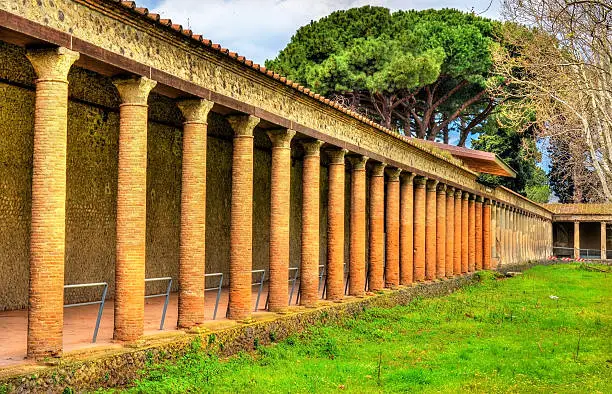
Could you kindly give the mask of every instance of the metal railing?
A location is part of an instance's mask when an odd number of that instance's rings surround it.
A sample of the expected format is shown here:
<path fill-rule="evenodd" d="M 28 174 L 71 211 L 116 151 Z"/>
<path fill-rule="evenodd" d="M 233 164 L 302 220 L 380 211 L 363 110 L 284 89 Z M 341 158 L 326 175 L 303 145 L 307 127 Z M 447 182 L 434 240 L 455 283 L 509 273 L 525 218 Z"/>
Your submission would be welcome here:
<path fill-rule="evenodd" d="M 553 246 L 553 253 L 554 255 L 574 257 L 575 250 L 579 250 L 579 257 L 587 259 L 601 259 L 601 249 L 593 249 L 583 248 L 577 249 L 569 247 L 563 247 Z"/>
<path fill-rule="evenodd" d="M 98 311 L 95 327 L 92 340 L 92 343 L 95 343 L 96 341 L 103 312 L 107 293 L 108 289 L 108 284 L 105 282 L 99 282 L 97 283 L 78 284 L 68 285 L 64 285 L 64 289 L 71 289 L 93 287 L 103 286 L 103 290 L 101 298 L 99 301 L 95 301 L 79 303 L 69 304 L 64 305 L 64 308 L 76 307 L 80 306 L 93 305 L 100 304 Z"/>
<path fill-rule="evenodd" d="M 293 270 L 293 277 L 289 276 L 289 282 L 292 284 L 289 299 L 289 305 L 291 305 L 293 296 L 298 279 L 299 272 L 299 268 L 297 267 L 290 267 L 289 269 L 289 273 L 290 275 Z M 296 303 L 297 301 L 297 295 L 296 297 Z"/>
<path fill-rule="evenodd" d="M 255 270 L 251 271 L 252 275 L 255 274 L 259 274 L 261 275 L 259 281 L 260 282 L 252 282 L 252 286 L 258 286 L 258 291 L 254 311 L 258 311 L 258 307 L 262 292 L 263 288 L 263 285 L 265 281 L 266 271 L 265 269 L 261 270 Z"/>
<path fill-rule="evenodd" d="M 217 319 L 216 318 L 218 307 L 219 304 L 222 291 L 223 281 L 224 277 L 223 273 L 212 273 L 210 274 L 205 274 L 205 278 L 214 277 L 219 277 L 219 283 L 217 287 L 207 288 L 205 288 L 205 292 L 207 291 L 211 291 L 216 290 L 217 292 L 214 310 L 213 315 L 213 320 Z"/>
<path fill-rule="evenodd" d="M 165 298 L 159 330 L 163 330 L 167 309 L 169 301 L 171 288 L 172 284 L 172 277 L 161 277 L 159 278 L 151 278 L 145 279 L 145 283 L 148 283 L 162 281 L 168 281 L 166 292 L 164 293 L 148 295 L 145 295 L 145 299 L 160 297 L 165 297 Z"/>
<path fill-rule="evenodd" d="M 289 273 L 288 282 L 292 284 L 291 286 L 291 290 L 290 292 L 288 305 L 291 305 L 294 292 L 298 277 L 299 269 L 298 267 L 290 267 L 288 270 Z M 267 310 L 268 310 L 269 300 L 269 287 L 268 289 L 268 294 L 266 299 L 265 308 Z M 291 276 L 291 272 L 293 272 L 293 276 Z"/>

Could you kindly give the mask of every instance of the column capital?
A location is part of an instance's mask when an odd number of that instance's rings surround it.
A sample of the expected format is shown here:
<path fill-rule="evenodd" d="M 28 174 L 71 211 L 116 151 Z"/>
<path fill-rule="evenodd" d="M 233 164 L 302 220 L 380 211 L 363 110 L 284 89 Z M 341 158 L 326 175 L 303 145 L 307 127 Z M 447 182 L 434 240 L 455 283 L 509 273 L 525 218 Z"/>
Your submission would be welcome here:
<path fill-rule="evenodd" d="M 147 102 L 150 91 L 156 86 L 157 82 L 145 77 L 120 77 L 114 79 L 113 82 L 119 93 L 122 104 L 139 105 L 147 105 Z"/>
<path fill-rule="evenodd" d="M 67 77 L 70 69 L 74 62 L 78 60 L 81 55 L 77 52 L 72 51 L 64 47 L 57 47 L 53 48 L 49 48 L 27 49 L 26 56 L 32 65 L 39 81 L 47 81 L 68 82 Z"/>
<path fill-rule="evenodd" d="M 361 155 L 357 155 L 359 156 L 349 156 L 347 157 L 349 161 L 351 164 L 353 170 L 365 170 L 367 161 L 369 159 L 367 156 Z"/>
<path fill-rule="evenodd" d="M 428 179 L 426 183 L 426 187 L 428 191 L 436 191 L 439 181 L 434 179 Z"/>
<path fill-rule="evenodd" d="M 319 157 L 320 155 L 320 149 L 323 144 L 323 141 L 317 140 L 307 140 L 305 141 L 301 141 L 305 154 L 305 156 L 315 156 Z"/>
<path fill-rule="evenodd" d="M 461 198 L 463 193 L 464 192 L 460 189 L 455 189 L 455 190 L 454 194 L 455 198 Z"/>
<path fill-rule="evenodd" d="M 290 149 L 290 144 L 292 139 L 296 133 L 293 129 L 276 129 L 274 130 L 270 130 L 266 133 L 270 139 L 274 148 L 281 148 Z"/>
<path fill-rule="evenodd" d="M 487 205 L 493 205 L 493 204 L 490 198 L 485 198 L 484 200 L 484 204 Z"/>
<path fill-rule="evenodd" d="M 437 193 L 440 194 L 446 194 L 447 185 L 442 183 L 438 183 L 437 188 Z"/>
<path fill-rule="evenodd" d="M 214 104 L 214 102 L 204 99 L 184 99 L 177 101 L 177 106 L 183 115 L 185 119 L 185 123 L 196 123 L 207 124 L 207 120 L 209 112 L 212 108 Z"/>
<path fill-rule="evenodd" d="M 400 175 L 400 178 L 404 181 L 410 183 L 411 183 L 414 181 L 416 174 L 412 173 L 413 172 L 402 171 Z"/>
<path fill-rule="evenodd" d="M 399 180 L 400 175 L 402 171 L 400 168 L 392 167 L 386 167 L 386 172 L 388 176 L 388 181 L 393 182 L 398 182 Z"/>
<path fill-rule="evenodd" d="M 483 203 L 483 199 L 484 200 L 482 196 L 478 195 L 475 196 L 475 201 L 478 203 Z"/>
<path fill-rule="evenodd" d="M 348 150 L 341 148 L 331 148 L 326 150 L 326 152 L 329 158 L 330 162 L 330 164 L 344 164 L 345 160 L 345 156 L 348 151 Z"/>
<path fill-rule="evenodd" d="M 467 200 L 470 199 L 471 194 L 469 192 L 465 191 L 463 191 L 462 198 L 463 200 Z"/>
<path fill-rule="evenodd" d="M 375 177 L 379 177 L 384 176 L 385 166 L 386 168 L 386 163 L 378 162 L 376 163 L 374 163 L 372 170 L 372 176 Z"/>
<path fill-rule="evenodd" d="M 419 188 L 425 188 L 428 178 L 426 177 L 420 176 L 416 176 L 414 179 L 414 184 Z"/>
<path fill-rule="evenodd" d="M 450 197 L 454 195 L 455 191 L 455 187 L 447 185 L 446 190 L 446 194 Z"/>
<path fill-rule="evenodd" d="M 260 122 L 260 118 L 256 117 L 252 115 L 234 115 L 226 117 L 231 126 L 234 132 L 235 137 L 245 136 L 249 137 L 253 137 L 253 132 L 255 128 Z"/>

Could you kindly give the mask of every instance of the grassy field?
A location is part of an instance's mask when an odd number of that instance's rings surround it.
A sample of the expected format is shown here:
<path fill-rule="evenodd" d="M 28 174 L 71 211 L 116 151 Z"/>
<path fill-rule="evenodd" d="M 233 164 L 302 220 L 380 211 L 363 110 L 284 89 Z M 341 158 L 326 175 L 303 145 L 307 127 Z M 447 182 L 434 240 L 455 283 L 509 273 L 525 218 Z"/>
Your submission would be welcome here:
<path fill-rule="evenodd" d="M 491 273 L 481 273 L 481 282 L 443 298 L 419 300 L 409 305 L 390 309 L 371 309 L 355 319 L 348 319 L 338 326 L 317 326 L 269 347 L 262 347 L 252 354 L 242 354 L 226 360 L 219 360 L 200 351 L 190 353 L 177 363 L 151 366 L 129 391 L 146 393 L 167 392 L 327 393 L 332 392 L 373 393 L 378 392 L 581 392 L 612 392 L 612 284 L 609 273 L 599 272 L 582 264 L 535 267 L 512 279 L 495 279 Z"/>

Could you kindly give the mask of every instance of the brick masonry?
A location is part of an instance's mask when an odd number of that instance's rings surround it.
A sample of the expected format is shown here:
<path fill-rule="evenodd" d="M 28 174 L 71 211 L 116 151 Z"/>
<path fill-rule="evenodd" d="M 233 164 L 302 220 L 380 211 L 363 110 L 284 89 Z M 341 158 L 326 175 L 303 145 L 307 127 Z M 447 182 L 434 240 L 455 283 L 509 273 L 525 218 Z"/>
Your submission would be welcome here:
<path fill-rule="evenodd" d="M 425 222 L 425 280 L 432 280 L 436 278 L 437 258 L 437 237 L 436 233 L 437 221 L 437 189 L 438 181 L 434 180 L 429 180 L 426 185 Z"/>
<path fill-rule="evenodd" d="M 27 52 L 27 56 L 36 72 L 36 95 L 34 115 L 34 133 L 31 219 L 27 355 L 32 358 L 60 355 L 62 350 L 63 326 L 63 318 L 66 197 L 66 172 L 67 138 L 68 72 L 73 63 L 79 58 L 78 54 L 64 48 L 49 50 L 36 50 Z"/>
<path fill-rule="evenodd" d="M 328 221 L 327 270 L 327 300 L 337 301 L 342 299 L 344 295 L 344 249 L 345 245 L 344 240 L 345 234 L 344 230 L 345 210 L 345 154 L 348 152 L 344 149 L 335 149 L 326 151 L 329 157 L 329 181 L 328 204 Z"/>
<path fill-rule="evenodd" d="M 400 262 L 399 254 L 400 240 L 400 176 L 401 169 L 393 168 L 387 168 L 387 175 L 388 175 L 386 187 L 385 234 L 385 287 L 392 288 L 399 286 Z"/>
<path fill-rule="evenodd" d="M 300 286 L 301 294 L 300 302 L 302 306 L 311 307 L 315 307 L 319 298 L 318 294 L 319 278 L 319 241 L 320 237 L 319 226 L 320 196 L 320 149 L 322 142 L 317 140 L 302 143 L 305 152 L 303 166 L 303 196 L 302 219 L 301 262 L 300 270 L 301 274 Z"/>
<path fill-rule="evenodd" d="M 205 265 L 206 253 L 206 168 L 207 128 L 208 114 L 213 105 L 211 101 L 194 99 L 181 101 L 177 104 L 185 119 L 183 126 L 183 139 L 181 189 L 180 238 L 179 276 L 178 327 L 183 328 L 189 328 L 204 322 L 204 312 L 205 292 L 202 284 L 206 269 Z"/>
<path fill-rule="evenodd" d="M 253 238 L 252 226 L 253 220 L 253 131 L 261 119 L 253 116 L 233 116 L 228 119 L 234 131 L 232 162 L 232 184 L 230 234 L 230 277 L 228 317 L 235 320 L 245 320 L 251 317 L 252 309 L 251 302 L 252 284 L 252 260 Z"/>
<path fill-rule="evenodd" d="M 487 270 L 491 269 L 492 265 L 491 261 L 492 259 L 491 255 L 492 253 L 492 222 L 491 218 L 492 210 L 491 201 L 487 198 L 484 203 L 483 210 L 483 269 Z"/>
<path fill-rule="evenodd" d="M 476 229 L 475 216 L 475 202 L 476 196 L 471 194 L 468 200 L 468 260 L 468 272 L 474 272 L 476 264 L 476 257 L 475 242 L 476 238 L 475 233 Z"/>
<path fill-rule="evenodd" d="M 361 297 L 365 294 L 366 264 L 366 163 L 368 158 L 364 156 L 354 156 L 349 158 L 351 165 L 351 188 L 350 211 L 350 231 L 349 272 L 349 295 Z"/>
<path fill-rule="evenodd" d="M 463 192 L 462 196 L 461 221 L 461 273 L 464 274 L 468 272 L 469 264 L 469 222 L 468 218 L 469 214 L 469 204 L 468 200 L 471 195 L 467 192 Z"/>
<path fill-rule="evenodd" d="M 454 229 L 453 233 L 454 237 L 453 270 L 454 275 L 461 275 L 462 271 L 462 202 L 462 190 L 456 189 L 454 195 Z"/>
<path fill-rule="evenodd" d="M 119 136 L 119 164 L 117 206 L 117 258 L 115 268 L 115 278 L 116 282 L 114 310 L 114 331 L 113 338 L 118 341 L 132 341 L 137 339 L 143 334 L 144 324 L 145 269 L 147 179 L 147 133 L 148 111 L 147 101 L 151 90 L 155 87 L 156 82 L 143 77 L 141 78 L 118 79 L 114 82 L 121 98 Z"/>
<path fill-rule="evenodd" d="M 269 310 L 275 312 L 285 311 L 288 307 L 288 291 L 290 248 L 290 206 L 291 166 L 291 141 L 295 134 L 295 130 L 283 129 L 269 131 L 267 133 L 272 142 L 272 158 L 270 211 L 271 215 L 270 223 L 269 298 Z"/>
<path fill-rule="evenodd" d="M 426 188 L 427 178 L 421 177 L 416 177 L 414 183 L 414 260 L 414 281 L 421 282 L 425 280 L 426 243 L 425 237 L 426 229 Z"/>
<path fill-rule="evenodd" d="M 455 251 L 454 242 L 455 205 L 454 195 L 455 191 L 454 187 L 447 187 L 446 194 L 446 246 L 445 269 L 446 277 L 450 278 L 454 276 L 454 255 Z"/>
<path fill-rule="evenodd" d="M 475 270 L 483 270 L 483 203 L 481 198 L 477 197 L 475 201 L 475 234 Z"/>
<path fill-rule="evenodd" d="M 400 180 L 400 262 L 400 285 L 407 285 L 413 283 L 414 279 L 414 234 L 413 230 L 414 222 L 414 185 L 413 187 L 414 174 L 410 173 L 402 173 Z"/>
<path fill-rule="evenodd" d="M 384 282 L 383 278 L 384 272 L 384 184 L 384 178 L 385 164 L 381 163 L 375 163 L 372 169 L 370 180 L 370 212 L 369 239 L 369 263 L 368 282 L 370 291 L 380 290 L 384 288 Z"/>
<path fill-rule="evenodd" d="M 436 278 L 440 279 L 446 277 L 446 244 L 447 240 L 446 223 L 446 185 L 442 184 L 439 184 L 437 189 L 436 202 L 436 246 L 437 244 L 436 253 Z"/>

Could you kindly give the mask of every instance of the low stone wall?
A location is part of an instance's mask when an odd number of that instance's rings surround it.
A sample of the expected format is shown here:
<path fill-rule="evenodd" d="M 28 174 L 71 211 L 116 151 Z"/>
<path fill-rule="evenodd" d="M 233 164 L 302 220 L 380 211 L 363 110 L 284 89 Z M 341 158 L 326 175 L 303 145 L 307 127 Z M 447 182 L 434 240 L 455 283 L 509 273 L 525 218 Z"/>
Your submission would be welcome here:
<path fill-rule="evenodd" d="M 265 318 L 253 322 L 236 324 L 228 328 L 197 331 L 188 333 L 180 332 L 146 338 L 134 345 L 126 346 L 113 345 L 109 347 L 88 349 L 68 354 L 54 363 L 27 365 L 0 370 L 0 393 L 62 392 L 68 387 L 77 391 L 102 387 L 124 386 L 140 376 L 139 372 L 149 364 L 178 358 L 190 351 L 198 339 L 205 350 L 223 357 L 231 356 L 241 351 L 253 351 L 256 345 L 264 345 L 281 340 L 293 333 L 301 331 L 310 326 L 320 323 L 330 324 L 349 316 L 355 316 L 372 307 L 391 307 L 397 305 L 406 305 L 418 297 L 427 298 L 449 294 L 464 286 L 476 282 L 476 275 L 472 274 L 463 277 L 420 284 L 395 290 L 386 290 L 375 295 L 362 298 L 351 298 L 340 303 L 322 302 L 323 306 L 313 309 L 298 308 L 287 314 L 270 314 Z"/>

